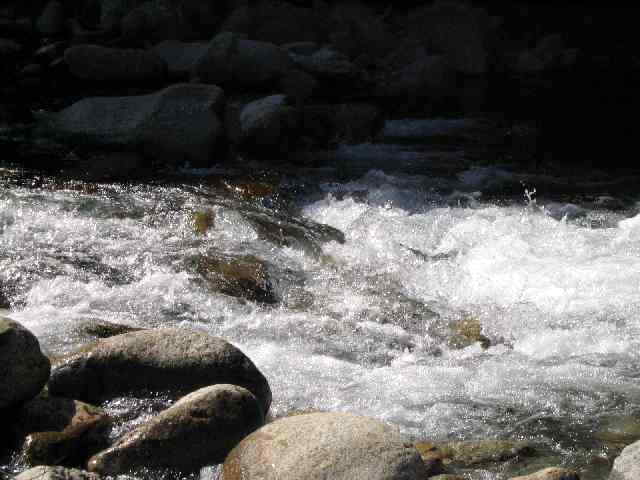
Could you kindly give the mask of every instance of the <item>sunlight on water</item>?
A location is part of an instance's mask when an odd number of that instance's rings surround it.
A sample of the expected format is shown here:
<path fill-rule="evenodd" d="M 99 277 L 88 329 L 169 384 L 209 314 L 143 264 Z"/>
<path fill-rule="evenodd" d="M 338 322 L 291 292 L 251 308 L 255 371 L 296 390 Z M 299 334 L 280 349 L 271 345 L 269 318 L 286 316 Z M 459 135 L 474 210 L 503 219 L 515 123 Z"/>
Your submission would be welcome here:
<path fill-rule="evenodd" d="M 98 195 L 16 189 L 0 194 L 0 282 L 14 290 L 11 316 L 31 328 L 50 352 L 68 351 L 86 340 L 76 327 L 85 320 L 102 320 L 142 327 L 180 326 L 200 329 L 225 337 L 240 346 L 266 374 L 273 388 L 275 415 L 298 409 L 347 410 L 371 415 L 400 424 L 405 431 L 420 438 L 480 438 L 490 436 L 536 436 L 535 430 L 518 429 L 518 423 L 536 415 L 556 418 L 567 424 L 585 424 L 601 414 L 640 408 L 640 216 L 619 221 L 615 228 L 590 229 L 563 216 L 559 220 L 533 202 L 501 207 L 479 201 L 482 196 L 467 191 L 465 206 L 453 206 L 446 195 L 432 191 L 428 178 L 390 176 L 374 171 L 354 182 L 325 184 L 323 198 L 303 206 L 303 217 L 342 230 L 347 242 L 324 243 L 321 256 L 311 256 L 299 248 L 266 242 L 239 205 L 216 202 L 179 188 L 117 189 Z M 212 251 L 228 253 L 247 252 L 268 260 L 280 306 L 262 306 L 208 290 L 185 260 Z M 474 339 L 461 347 L 450 342 L 457 321 L 472 318 L 489 344 L 486 350 Z M 215 212 L 215 226 L 203 236 L 193 232 L 192 212 L 203 207 Z"/>

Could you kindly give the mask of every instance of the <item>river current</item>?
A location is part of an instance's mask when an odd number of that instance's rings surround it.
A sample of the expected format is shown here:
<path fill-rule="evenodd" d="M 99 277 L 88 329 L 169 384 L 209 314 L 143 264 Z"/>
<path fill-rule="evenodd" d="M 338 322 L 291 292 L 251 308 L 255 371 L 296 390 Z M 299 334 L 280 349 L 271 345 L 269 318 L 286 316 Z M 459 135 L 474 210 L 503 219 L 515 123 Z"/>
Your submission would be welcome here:
<path fill-rule="evenodd" d="M 614 209 L 608 197 L 596 196 L 583 201 L 541 200 L 534 184 L 522 184 L 520 193 L 502 199 L 484 191 L 515 176 L 508 168 L 459 163 L 460 152 L 450 147 L 434 160 L 423 150 L 391 143 L 340 148 L 338 157 L 354 166 L 296 176 L 285 173 L 264 181 L 277 187 L 252 197 L 222 169 L 185 172 L 178 183 L 112 184 L 60 183 L 43 177 L 30 183 L 15 181 L 15 170 L 4 169 L 0 200 L 0 282 L 10 293 L 7 315 L 27 325 L 51 356 L 72 350 L 87 340 L 77 325 L 92 319 L 139 327 L 180 326 L 224 337 L 242 349 L 268 378 L 274 395 L 273 416 L 301 410 L 351 411 L 395 423 L 412 438 L 433 440 L 520 439 L 536 441 L 556 463 L 574 466 L 597 465 L 584 471 L 584 479 L 606 478 L 597 460 L 607 456 L 609 447 L 595 435 L 611 419 L 640 413 L 640 217 L 633 199 Z M 266 261 L 277 303 L 266 305 L 210 291 L 188 267 L 189 259 L 211 254 L 231 256 L 249 254 Z M 387 127 L 408 138 L 434 126 L 406 123 Z M 205 211 L 213 219 L 207 232 L 194 230 L 194 215 Z M 501 472 L 476 471 L 471 478 L 499 479 Z M 457 165 L 457 171 L 442 171 L 447 160 Z M 124 407 L 115 403 L 106 406 L 114 411 Z"/>

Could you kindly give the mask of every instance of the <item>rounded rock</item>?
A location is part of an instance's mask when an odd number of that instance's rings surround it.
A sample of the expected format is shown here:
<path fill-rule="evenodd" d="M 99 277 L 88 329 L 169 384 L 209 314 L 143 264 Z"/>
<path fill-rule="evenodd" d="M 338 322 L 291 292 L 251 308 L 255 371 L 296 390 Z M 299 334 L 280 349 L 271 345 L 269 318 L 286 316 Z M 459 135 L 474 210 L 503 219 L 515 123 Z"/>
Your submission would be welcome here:
<path fill-rule="evenodd" d="M 637 480 L 640 476 L 640 441 L 636 441 L 636 442 L 624 448 L 619 456 L 615 460 L 608 480 Z"/>
<path fill-rule="evenodd" d="M 15 477 L 14 480 L 99 480 L 102 478 L 99 475 L 80 470 L 61 467 L 45 466 L 38 466 L 23 472 Z"/>
<path fill-rule="evenodd" d="M 229 455 L 225 461 L 223 469 L 225 480 L 272 480 L 284 478 L 291 480 L 316 480 L 329 478 L 336 480 L 413 480 L 428 478 L 428 471 L 416 449 L 399 434 L 395 428 L 373 419 L 344 413 L 314 413 L 285 418 L 269 424 L 245 438 Z"/>
<path fill-rule="evenodd" d="M 94 456 L 89 462 L 89 470 L 105 475 L 115 475 L 133 470 L 140 467 L 179 469 L 183 471 L 193 471 L 210 464 L 221 463 L 232 448 L 245 437 L 265 423 L 260 405 L 254 395 L 242 387 L 224 384 L 202 388 L 184 397 L 171 407 L 124 436 L 112 447 Z"/>
<path fill-rule="evenodd" d="M 271 392 L 266 379 L 246 355 L 234 346 L 220 338 L 210 336 L 203 332 L 183 329 L 155 329 L 128 333 L 101 340 L 68 357 L 53 369 L 48 391 L 53 394 L 93 402 L 127 393 L 165 391 L 184 393 L 206 386 L 225 383 L 242 386 L 252 392 L 260 402 L 263 412 L 267 412 L 271 402 Z"/>
<path fill-rule="evenodd" d="M 50 363 L 47 357 L 41 352 L 39 342 L 33 334 L 17 322 L 0 316 L 0 409 L 15 406 L 34 398 L 42 389 L 49 377 L 50 371 Z"/>

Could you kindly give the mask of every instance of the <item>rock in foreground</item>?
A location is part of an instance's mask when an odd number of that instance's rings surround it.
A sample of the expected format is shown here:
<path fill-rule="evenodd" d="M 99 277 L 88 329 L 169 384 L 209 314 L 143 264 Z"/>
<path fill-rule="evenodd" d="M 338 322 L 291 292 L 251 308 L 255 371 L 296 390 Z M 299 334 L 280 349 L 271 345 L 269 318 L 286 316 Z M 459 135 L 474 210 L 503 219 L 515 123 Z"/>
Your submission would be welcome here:
<path fill-rule="evenodd" d="M 14 406 L 34 398 L 41 390 L 49 377 L 50 369 L 50 363 L 46 356 L 41 352 L 39 343 L 35 336 L 20 324 L 7 318 L 0 317 L 0 409 Z"/>
<path fill-rule="evenodd" d="M 205 465 L 222 462 L 231 449 L 241 440 L 264 423 L 264 418 L 261 407 L 253 394 L 244 388 L 233 385 L 217 385 L 203 388 L 182 398 L 173 406 L 121 438 L 115 445 L 93 457 L 89 462 L 89 470 L 103 474 L 115 475 L 141 467 L 175 468 L 184 471 L 193 471 Z"/>
<path fill-rule="evenodd" d="M 98 147 L 121 148 L 127 151 L 138 150 L 158 160 L 175 165 L 188 161 L 195 165 L 205 165 L 209 163 L 222 127 L 216 112 L 221 110 L 224 97 L 222 90 L 214 85 L 177 84 L 152 94 L 126 97 L 94 97 L 84 99 L 57 113 L 44 116 L 40 122 L 41 133 L 55 137 L 65 141 Z"/>
<path fill-rule="evenodd" d="M 316 480 L 330 478 L 334 480 L 415 480 L 428 478 L 429 472 L 415 448 L 392 427 L 373 419 L 342 413 L 315 413 L 285 418 L 269 424 L 245 438 L 229 455 L 224 464 L 224 480 L 273 480 L 277 479 L 300 480 Z"/>
<path fill-rule="evenodd" d="M 511 478 L 511 480 L 579 480 L 578 474 L 574 471 L 563 468 L 555 467 L 551 467 L 533 473 L 525 476 L 520 476 Z"/>
<path fill-rule="evenodd" d="M 613 468 L 609 477 L 609 480 L 636 480 L 640 478 L 640 440 L 623 449 L 619 457 L 614 462 Z"/>
<path fill-rule="evenodd" d="M 203 332 L 180 329 L 158 329 L 128 333 L 101 340 L 68 357 L 54 368 L 49 385 L 50 392 L 55 395 L 66 396 L 92 402 L 126 393 L 157 391 L 168 391 L 176 393 L 186 393 L 205 386 L 224 383 L 242 386 L 254 394 L 266 413 L 271 403 L 271 392 L 266 379 L 250 360 L 237 348 L 220 338 L 210 336 Z"/>

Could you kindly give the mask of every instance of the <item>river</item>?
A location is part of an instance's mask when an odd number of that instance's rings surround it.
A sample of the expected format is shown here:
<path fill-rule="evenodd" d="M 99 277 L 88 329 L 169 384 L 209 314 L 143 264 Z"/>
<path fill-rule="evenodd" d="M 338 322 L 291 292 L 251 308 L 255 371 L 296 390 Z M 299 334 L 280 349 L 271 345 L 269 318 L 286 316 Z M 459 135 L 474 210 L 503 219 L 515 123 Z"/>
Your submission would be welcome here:
<path fill-rule="evenodd" d="M 596 434 L 613 420 L 640 413 L 640 217 L 632 190 L 612 199 L 604 194 L 541 197 L 541 186 L 524 182 L 508 167 L 475 160 L 469 147 L 424 148 L 415 138 L 458 128 L 454 123 L 404 122 L 389 123 L 387 135 L 415 141 L 340 147 L 334 168 L 283 169 L 279 172 L 248 166 L 264 191 L 249 194 L 242 167 L 219 167 L 206 171 L 184 170 L 173 181 L 91 184 L 28 176 L 9 165 L 0 172 L 0 283 L 9 293 L 8 315 L 32 329 L 47 352 L 56 356 L 88 341 L 76 326 L 91 319 L 141 327 L 176 326 L 202 330 L 225 338 L 241 348 L 266 375 L 274 392 L 273 417 L 300 410 L 351 411 L 395 423 L 412 438 L 438 441 L 501 438 L 534 440 L 555 463 L 580 467 L 586 480 L 604 479 L 610 447 Z M 204 255 L 233 256 L 250 254 L 265 261 L 277 303 L 263 304 L 211 291 L 190 267 L 190 260 Z M 505 479 L 500 470 L 477 470 L 469 474 L 476 479 Z M 194 218 L 204 211 L 213 220 L 206 233 L 194 228 Z M 500 197 L 495 186 L 521 183 L 520 192 Z M 117 413 L 128 401 L 122 398 L 105 406 Z"/>

